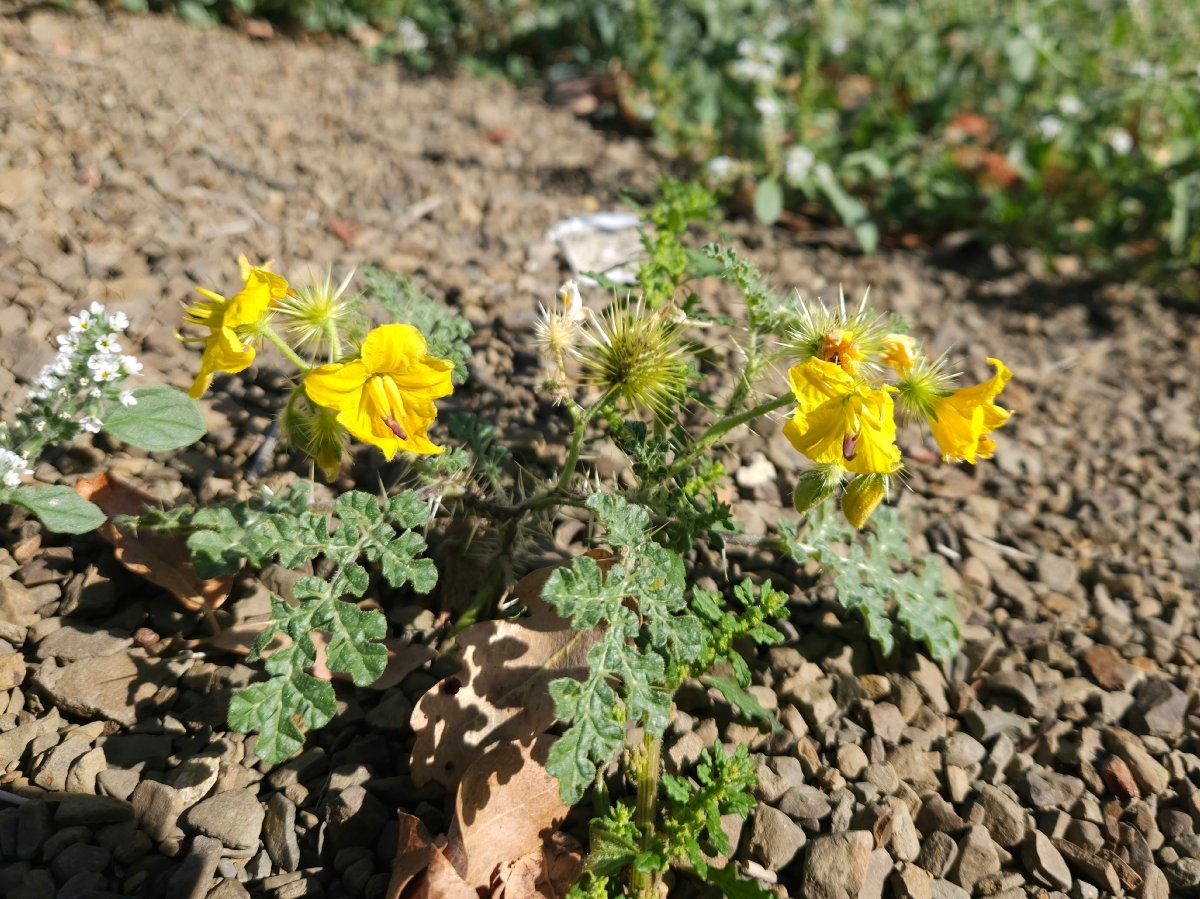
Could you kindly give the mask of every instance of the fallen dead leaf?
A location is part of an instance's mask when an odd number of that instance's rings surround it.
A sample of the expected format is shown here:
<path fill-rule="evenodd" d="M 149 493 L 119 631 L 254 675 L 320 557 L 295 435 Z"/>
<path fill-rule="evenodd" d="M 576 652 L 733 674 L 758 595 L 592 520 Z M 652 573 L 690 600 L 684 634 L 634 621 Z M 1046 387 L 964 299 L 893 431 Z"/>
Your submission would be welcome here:
<path fill-rule="evenodd" d="M 435 850 L 428 865 L 422 874 L 413 884 L 413 889 L 406 899 L 479 899 L 479 894 L 460 877 L 448 859 L 440 852 Z"/>
<path fill-rule="evenodd" d="M 555 719 L 547 684 L 556 677 L 586 677 L 586 653 L 596 639 L 593 634 L 583 634 L 568 628 L 541 631 L 516 622 L 490 621 L 470 626 L 459 635 L 461 673 L 441 680 L 418 701 L 411 721 L 416 736 L 411 767 L 413 780 L 419 787 L 431 779 L 452 788 L 467 769 L 493 742 L 522 740 L 545 731 Z"/>
<path fill-rule="evenodd" d="M 561 832 L 554 832 L 544 844 L 528 855 L 508 864 L 499 866 L 492 879 L 490 899 L 562 899 L 583 872 L 583 848 L 575 839 Z"/>
<path fill-rule="evenodd" d="M 79 478 L 75 484 L 76 492 L 99 507 L 109 519 L 99 530 L 100 535 L 114 547 L 114 556 L 128 569 L 170 592 L 188 610 L 210 613 L 221 606 L 228 597 L 233 581 L 232 576 L 209 579 L 198 578 L 193 568 L 185 536 L 150 533 L 137 534 L 117 526 L 112 519 L 119 515 L 139 515 L 147 508 L 161 505 L 158 499 L 121 481 L 109 473 L 102 473 L 91 478 Z"/>
<path fill-rule="evenodd" d="M 393 861 L 391 875 L 384 899 L 397 899 L 408 885 L 429 866 L 433 856 L 438 850 L 434 847 L 427 831 L 419 819 L 400 810 L 398 814 L 399 831 L 397 852 Z"/>
<path fill-rule="evenodd" d="M 462 777 L 455 802 L 455 816 L 448 834 L 445 853 L 465 882 L 477 888 L 487 887 L 498 867 L 509 864 L 539 850 L 546 836 L 556 830 L 569 811 L 569 806 L 561 800 L 558 781 L 545 770 L 546 759 L 554 738 L 541 733 L 527 746 L 514 742 L 496 744 L 472 764 Z"/>

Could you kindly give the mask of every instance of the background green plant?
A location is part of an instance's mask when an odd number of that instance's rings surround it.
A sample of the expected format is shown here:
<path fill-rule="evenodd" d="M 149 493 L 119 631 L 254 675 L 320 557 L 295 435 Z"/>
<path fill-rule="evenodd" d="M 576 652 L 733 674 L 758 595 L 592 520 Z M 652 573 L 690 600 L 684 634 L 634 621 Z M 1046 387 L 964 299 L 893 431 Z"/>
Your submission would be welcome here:
<path fill-rule="evenodd" d="M 929 239 L 962 229 L 1055 254 L 1076 254 L 1099 270 L 1166 278 L 1200 262 L 1200 82 L 1194 48 L 1200 44 L 1200 6 L 1183 0 L 1016 0 L 923 0 L 917 3 L 811 0 L 602 0 L 181 0 L 173 7 L 190 20 L 211 22 L 261 16 L 313 30 L 338 31 L 370 22 L 379 32 L 372 53 L 399 56 L 422 71 L 457 64 L 522 79 L 596 78 L 602 116 L 653 137 L 659 147 L 771 223 L 787 212 L 795 223 L 841 220 L 869 251 L 883 239 Z M 132 8 L 170 6 L 157 0 L 124 0 Z"/>

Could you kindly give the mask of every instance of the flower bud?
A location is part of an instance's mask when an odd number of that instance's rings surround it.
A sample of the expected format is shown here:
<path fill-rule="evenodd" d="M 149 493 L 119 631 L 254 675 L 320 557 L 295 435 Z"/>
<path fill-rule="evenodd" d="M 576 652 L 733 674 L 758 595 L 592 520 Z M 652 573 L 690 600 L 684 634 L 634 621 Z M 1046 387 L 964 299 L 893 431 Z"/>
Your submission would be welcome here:
<path fill-rule="evenodd" d="M 836 465 L 819 465 L 802 473 L 799 478 L 793 496 L 793 503 L 797 512 L 804 513 L 827 500 L 834 493 L 841 482 L 843 469 Z"/>
<path fill-rule="evenodd" d="M 294 391 L 280 418 L 280 435 L 287 445 L 311 457 L 328 480 L 332 481 L 337 477 L 346 448 L 347 432 L 337 420 L 337 411 L 311 403 L 301 386 Z"/>
<path fill-rule="evenodd" d="M 848 522 L 856 529 L 861 529 L 888 493 L 888 476 L 880 474 L 868 474 L 855 477 L 844 491 L 842 499 L 842 510 Z"/>

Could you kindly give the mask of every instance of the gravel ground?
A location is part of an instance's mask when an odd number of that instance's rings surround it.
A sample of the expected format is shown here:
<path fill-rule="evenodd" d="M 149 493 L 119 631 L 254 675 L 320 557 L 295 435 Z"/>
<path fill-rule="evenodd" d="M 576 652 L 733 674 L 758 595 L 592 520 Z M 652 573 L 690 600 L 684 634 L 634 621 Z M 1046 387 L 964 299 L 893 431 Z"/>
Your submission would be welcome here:
<path fill-rule="evenodd" d="M 735 860 L 786 897 L 1200 897 L 1197 587 L 1200 583 L 1200 342 L 1193 313 L 1164 307 L 1148 289 L 1049 281 L 996 255 L 946 260 L 889 252 L 865 260 L 798 243 L 788 235 L 732 223 L 731 236 L 777 285 L 832 297 L 839 286 L 907 316 L 930 346 L 954 348 L 970 377 L 987 375 L 986 356 L 1001 357 L 1016 373 L 1002 400 L 1018 413 L 999 435 L 996 459 L 974 468 L 915 464 L 897 501 L 918 552 L 937 554 L 964 617 L 964 651 L 943 670 L 918 654 L 882 660 L 847 617 L 784 560 L 753 552 L 731 555 L 731 568 L 796 585 L 788 642 L 755 660 L 758 696 L 785 725 L 775 736 L 740 722 L 701 691 L 686 691 L 668 737 L 667 764 L 684 769 L 708 740 L 749 744 L 760 766 L 759 805 L 735 842 Z M 187 387 L 196 361 L 174 339 L 181 305 L 196 284 L 229 285 L 238 252 L 278 259 L 283 271 L 373 264 L 404 273 L 460 309 L 477 328 L 471 384 L 454 401 L 495 415 L 525 463 L 544 462 L 566 424 L 536 391 L 533 316 L 567 272 L 545 229 L 563 217 L 616 206 L 622 189 L 651 187 L 657 166 L 636 141 L 605 136 L 499 81 L 420 79 L 366 63 L 351 45 L 298 46 L 149 18 L 109 17 L 85 5 L 73 19 L 41 11 L 0 19 L 0 407 L 7 411 L 52 351 L 68 313 L 96 298 L 128 313 L 150 379 Z M 345 692 L 343 713 L 297 758 L 273 769 L 253 756 L 253 740 L 223 729 L 229 691 L 254 675 L 231 658 L 164 653 L 146 635 L 200 636 L 200 621 L 117 565 L 97 538 L 57 539 L 14 512 L 0 519 L 0 833 L 0 896 L 31 899 L 101 896 L 239 897 L 382 896 L 396 842 L 394 809 L 405 808 L 440 830 L 449 802 L 438 788 L 415 789 L 407 772 L 410 705 L 437 677 L 421 670 L 389 694 Z M 164 500 L 228 491 L 261 441 L 277 399 L 270 371 L 205 404 L 210 436 L 177 458 L 152 460 L 100 444 L 49 454 L 36 473 L 52 483 L 112 465 Z M 754 534 L 785 509 L 800 461 L 770 423 L 731 445 L 744 471 L 736 513 Z M 265 588 L 247 580 L 227 608 L 240 620 L 263 613 Z M 914 433 L 906 449 L 929 455 Z"/>

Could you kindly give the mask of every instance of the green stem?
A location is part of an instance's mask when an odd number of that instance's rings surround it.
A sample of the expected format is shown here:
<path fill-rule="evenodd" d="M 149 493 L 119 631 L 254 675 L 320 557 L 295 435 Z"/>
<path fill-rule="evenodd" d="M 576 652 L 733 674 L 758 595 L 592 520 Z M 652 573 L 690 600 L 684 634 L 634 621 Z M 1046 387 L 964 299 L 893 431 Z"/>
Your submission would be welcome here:
<path fill-rule="evenodd" d="M 713 444 L 734 428 L 788 405 L 795 403 L 795 399 L 791 391 L 786 391 L 783 395 L 764 402 L 744 412 L 721 419 L 709 428 L 697 441 L 690 451 L 676 460 L 668 471 L 668 477 L 677 476 L 699 457 Z"/>
<path fill-rule="evenodd" d="M 643 736 L 643 751 L 637 762 L 637 788 L 635 814 L 635 823 L 640 834 L 640 848 L 644 854 L 653 849 L 657 838 L 658 791 L 661 762 L 661 738 L 656 738 L 647 733 Z M 658 899 L 658 884 L 662 873 L 658 871 L 647 872 L 634 870 L 631 874 L 631 884 L 633 895 L 639 899 Z"/>
<path fill-rule="evenodd" d="M 310 371 L 313 367 L 300 356 L 269 326 L 264 326 L 258 333 L 271 343 L 303 373 Z"/>
<path fill-rule="evenodd" d="M 338 362 L 341 356 L 342 348 L 339 333 L 335 321 L 331 319 L 326 322 L 326 334 L 329 345 L 329 359 L 330 363 L 334 363 Z"/>

